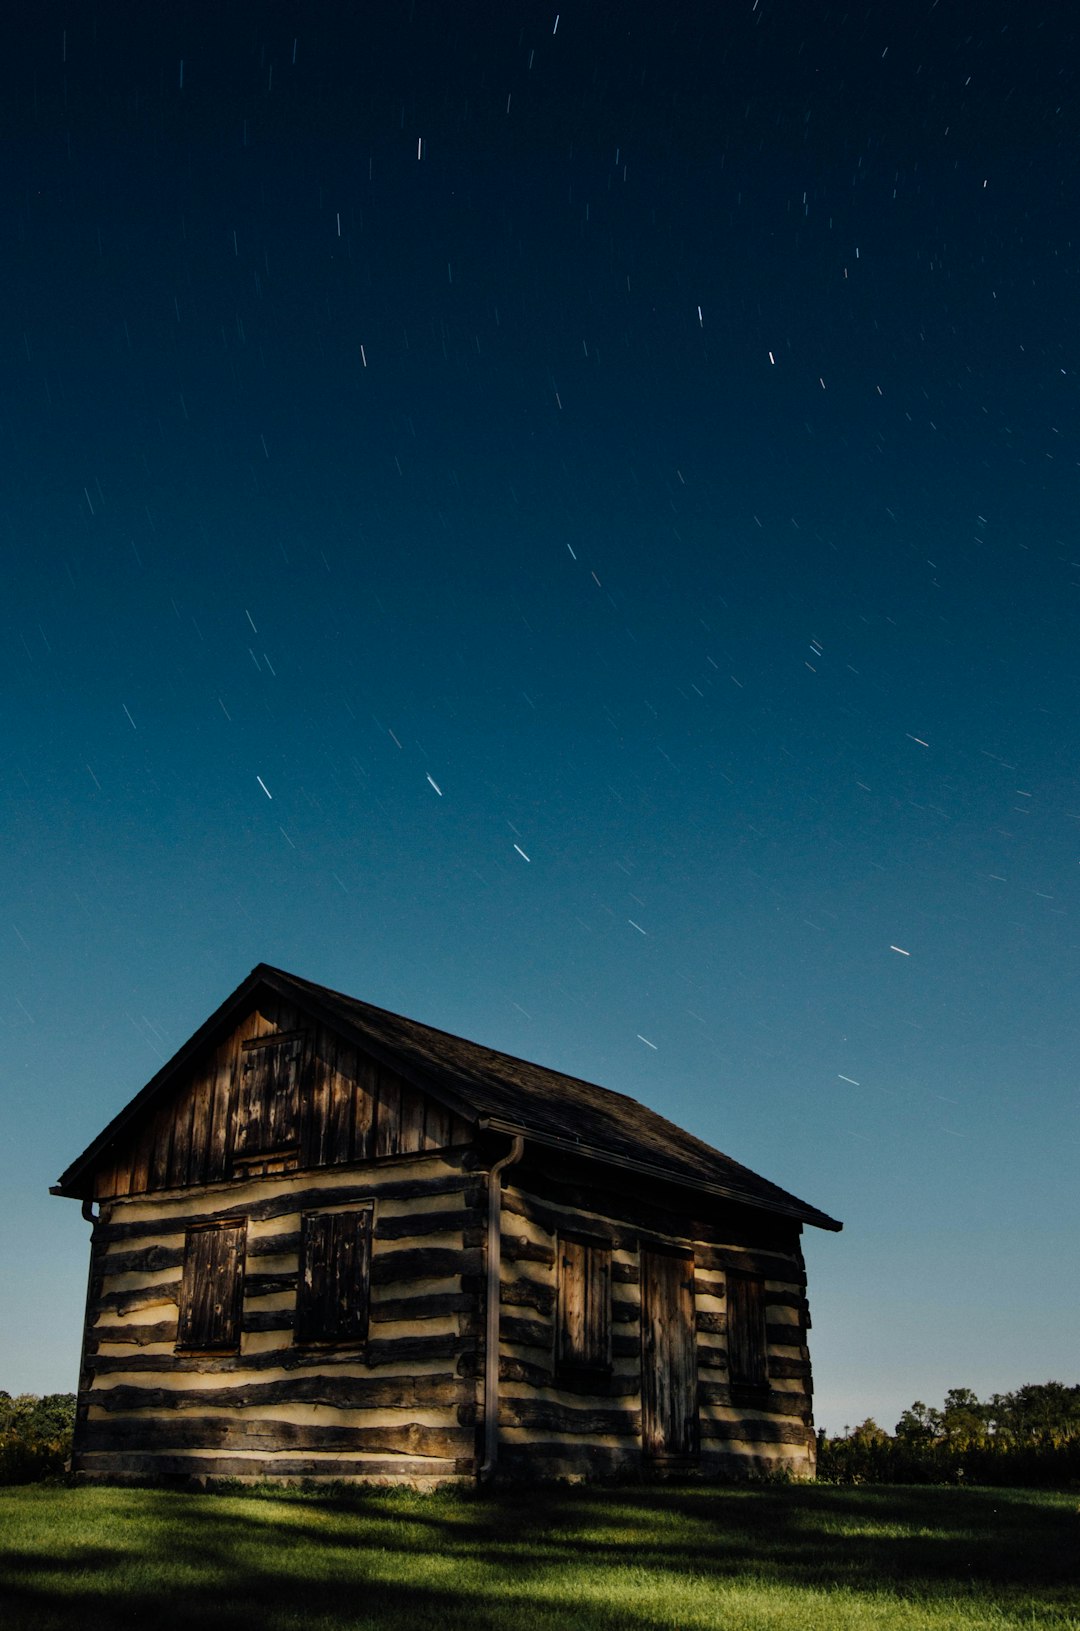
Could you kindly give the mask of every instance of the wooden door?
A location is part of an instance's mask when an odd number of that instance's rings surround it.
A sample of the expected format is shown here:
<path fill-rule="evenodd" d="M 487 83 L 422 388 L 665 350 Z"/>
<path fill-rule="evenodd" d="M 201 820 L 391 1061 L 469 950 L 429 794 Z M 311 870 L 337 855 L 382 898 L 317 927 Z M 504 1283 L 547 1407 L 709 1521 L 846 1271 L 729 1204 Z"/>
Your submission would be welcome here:
<path fill-rule="evenodd" d="M 698 1451 L 696 1348 L 694 1309 L 694 1257 L 644 1248 L 641 1257 L 642 1401 L 643 1449 L 653 1459 L 693 1457 Z"/>

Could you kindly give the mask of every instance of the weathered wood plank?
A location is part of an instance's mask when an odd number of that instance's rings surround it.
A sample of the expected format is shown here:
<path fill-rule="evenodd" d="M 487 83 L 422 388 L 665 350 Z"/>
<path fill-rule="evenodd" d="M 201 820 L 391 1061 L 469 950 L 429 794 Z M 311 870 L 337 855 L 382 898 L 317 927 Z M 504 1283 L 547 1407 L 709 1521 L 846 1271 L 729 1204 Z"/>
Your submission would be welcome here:
<path fill-rule="evenodd" d="M 401 1082 L 392 1072 L 380 1067 L 377 1074 L 378 1090 L 375 1119 L 374 1152 L 377 1157 L 395 1155 L 400 1151 L 399 1137 L 401 1110 Z"/>
<path fill-rule="evenodd" d="M 399 1153 L 409 1153 L 421 1150 L 423 1146 L 425 1111 L 425 1098 L 418 1090 L 408 1084 L 403 1084 L 401 1092 L 398 1146 Z"/>
<path fill-rule="evenodd" d="M 171 1144 L 172 1124 L 171 1107 L 158 1111 L 153 1118 L 149 1182 L 149 1188 L 156 1189 L 167 1187 Z"/>
<path fill-rule="evenodd" d="M 449 1143 L 452 1118 L 451 1113 L 436 1100 L 428 1096 L 425 1105 L 423 1148 L 432 1149 L 441 1147 Z"/>
<path fill-rule="evenodd" d="M 377 1071 L 373 1059 L 358 1051 L 356 1063 L 356 1076 L 353 1089 L 353 1160 L 361 1161 L 370 1159 L 373 1152 L 373 1145 L 377 1083 Z"/>
<path fill-rule="evenodd" d="M 185 1187 L 189 1180 L 189 1161 L 194 1103 L 192 1090 L 188 1086 L 171 1105 L 172 1123 L 172 1135 L 168 1171 L 169 1187 Z"/>
<path fill-rule="evenodd" d="M 323 1060 L 328 1082 L 328 1119 L 327 1162 L 338 1165 L 348 1163 L 352 1157 L 353 1143 L 353 1083 L 347 1071 L 349 1051 L 347 1045 L 327 1034 L 322 1041 Z M 355 1050 L 352 1070 L 355 1074 Z"/>

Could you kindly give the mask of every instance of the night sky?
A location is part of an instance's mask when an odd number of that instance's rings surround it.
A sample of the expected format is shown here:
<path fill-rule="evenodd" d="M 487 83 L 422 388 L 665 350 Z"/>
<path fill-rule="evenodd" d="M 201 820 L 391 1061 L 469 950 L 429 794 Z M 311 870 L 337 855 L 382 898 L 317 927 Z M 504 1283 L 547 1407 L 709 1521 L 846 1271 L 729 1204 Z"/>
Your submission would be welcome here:
<path fill-rule="evenodd" d="M 1077 1068 L 1080 1061 L 1080 641 L 1077 24 L 1069 6 L 928 0 L 834 6 L 791 0 L 626 3 L 87 5 L 36 3 L 6 13 L 0 68 L 0 538 L 2 542 L 2 1183 L 5 1281 L 0 1388 L 41 1392 L 75 1386 L 89 1230 L 47 1185 L 260 960 L 396 1011 L 632 1094 L 846 1223 L 841 1236 L 807 1232 L 818 1421 L 834 1430 L 872 1413 L 889 1428 L 911 1400 L 1078 1376 Z"/>

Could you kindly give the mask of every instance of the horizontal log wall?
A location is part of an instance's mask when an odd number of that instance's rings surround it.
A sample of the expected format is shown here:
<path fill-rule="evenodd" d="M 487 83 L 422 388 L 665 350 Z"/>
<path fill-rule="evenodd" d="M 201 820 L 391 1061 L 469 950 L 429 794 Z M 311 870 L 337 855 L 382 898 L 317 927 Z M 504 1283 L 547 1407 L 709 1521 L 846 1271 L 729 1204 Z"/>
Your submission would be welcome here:
<path fill-rule="evenodd" d="M 486 1193 L 482 1179 L 468 1169 L 462 1149 L 355 1168 L 248 1178 L 184 1194 L 132 1197 L 105 1204 L 94 1232 L 90 1294 L 76 1430 L 75 1469 L 92 1477 L 401 1478 L 423 1482 L 471 1475 L 475 1469 L 481 1290 Z M 367 1342 L 321 1348 L 298 1345 L 294 1333 L 302 1213 L 372 1203 L 373 1207 L 370 1316 Z M 245 1219 L 246 1252 L 239 1352 L 218 1354 L 178 1353 L 175 1348 L 186 1229 L 218 1218 Z"/>
<path fill-rule="evenodd" d="M 240 1161 L 252 1172 L 333 1166 L 463 1144 L 471 1139 L 470 1127 L 440 1104 L 306 1016 L 282 998 L 266 993 L 233 1033 L 193 1070 L 188 1081 L 171 1090 L 167 1103 L 142 1118 L 103 1156 L 95 1178 L 95 1198 L 105 1200 L 228 1179 Z M 240 1116 L 240 1081 L 244 1043 L 279 1033 L 303 1035 L 305 1052 L 299 1092 L 298 1146 L 290 1152 L 268 1152 L 263 1162 L 234 1148 Z"/>
<path fill-rule="evenodd" d="M 729 1475 L 785 1466 L 800 1476 L 812 1471 L 812 1389 L 806 1331 L 808 1323 L 804 1267 L 797 1227 L 762 1215 L 758 1228 L 741 1213 L 735 1225 L 719 1204 L 711 1217 L 699 1200 L 696 1218 L 618 1190 L 579 1187 L 539 1170 L 517 1169 L 503 1194 L 500 1385 L 500 1466 L 509 1476 L 612 1474 L 640 1469 L 642 1452 L 640 1252 L 642 1244 L 666 1246 L 693 1254 L 701 1471 Z M 612 1335 L 610 1371 L 574 1373 L 556 1364 L 557 1243 L 561 1233 L 591 1238 L 611 1248 Z M 726 1274 L 737 1269 L 763 1276 L 765 1284 L 769 1389 L 741 1397 L 728 1376 Z"/>

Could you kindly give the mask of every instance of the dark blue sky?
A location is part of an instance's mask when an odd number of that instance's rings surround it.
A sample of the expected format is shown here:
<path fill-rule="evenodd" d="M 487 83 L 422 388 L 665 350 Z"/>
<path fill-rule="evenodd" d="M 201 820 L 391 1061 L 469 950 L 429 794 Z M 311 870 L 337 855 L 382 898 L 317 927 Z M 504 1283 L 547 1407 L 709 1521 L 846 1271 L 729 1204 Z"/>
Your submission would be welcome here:
<path fill-rule="evenodd" d="M 843 1236 L 809 1238 L 819 1419 L 832 1428 L 967 1384 L 984 1393 L 1076 1372 L 1075 1278 L 1080 847 L 1076 26 L 1067 7 L 989 4 L 503 4 L 21 7 L 0 64 L 2 699 L 4 1190 L 19 1319 L 5 1329 L 0 1386 L 41 1391 L 75 1383 L 86 1226 L 46 1185 L 260 959 L 420 1019 L 631 1092 L 846 1222 Z"/>

